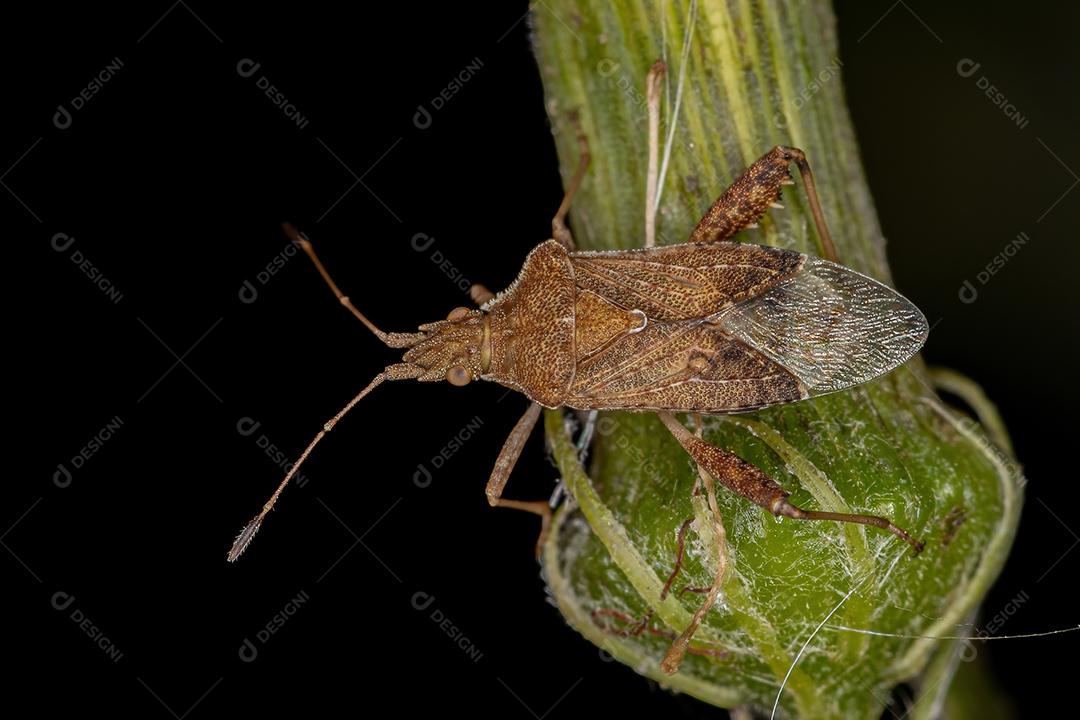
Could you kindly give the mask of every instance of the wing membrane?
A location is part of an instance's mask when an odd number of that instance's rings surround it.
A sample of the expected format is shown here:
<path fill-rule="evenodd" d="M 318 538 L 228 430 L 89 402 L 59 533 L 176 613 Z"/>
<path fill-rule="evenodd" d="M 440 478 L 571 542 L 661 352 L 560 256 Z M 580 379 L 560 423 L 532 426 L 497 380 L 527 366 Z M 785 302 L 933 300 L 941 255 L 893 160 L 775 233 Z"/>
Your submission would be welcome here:
<path fill-rule="evenodd" d="M 927 320 L 914 305 L 895 291 L 879 282 L 842 266 L 815 257 L 807 257 L 800 272 L 775 285 L 766 292 L 722 311 L 715 320 L 729 333 L 788 369 L 804 383 L 812 396 L 832 392 L 865 382 L 902 364 L 920 349 L 928 334 Z"/>

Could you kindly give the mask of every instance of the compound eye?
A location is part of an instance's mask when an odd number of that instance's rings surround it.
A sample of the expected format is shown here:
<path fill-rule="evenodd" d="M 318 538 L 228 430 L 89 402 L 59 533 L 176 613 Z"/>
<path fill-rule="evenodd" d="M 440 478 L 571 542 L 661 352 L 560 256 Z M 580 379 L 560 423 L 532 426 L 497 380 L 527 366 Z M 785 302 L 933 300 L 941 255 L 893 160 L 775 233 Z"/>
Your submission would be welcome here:
<path fill-rule="evenodd" d="M 465 307 L 457 307 L 451 311 L 447 317 L 447 320 L 451 322 L 458 322 L 465 318 L 469 313 L 469 309 Z"/>
<path fill-rule="evenodd" d="M 458 365 L 450 368 L 447 373 L 447 381 L 454 386 L 463 386 L 468 384 L 472 379 L 472 373 L 465 365 Z"/>

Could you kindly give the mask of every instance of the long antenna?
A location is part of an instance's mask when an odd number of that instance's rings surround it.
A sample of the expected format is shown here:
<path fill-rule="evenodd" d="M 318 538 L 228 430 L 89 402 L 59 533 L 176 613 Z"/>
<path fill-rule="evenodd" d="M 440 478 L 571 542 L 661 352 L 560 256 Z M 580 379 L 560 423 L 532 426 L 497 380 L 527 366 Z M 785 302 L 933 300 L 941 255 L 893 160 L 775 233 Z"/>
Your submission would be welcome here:
<path fill-rule="evenodd" d="M 340 290 L 316 254 L 310 241 L 305 234 L 298 231 L 291 223 L 286 222 L 281 225 L 285 233 L 294 244 L 302 249 L 309 257 L 324 280 L 342 305 L 347 309 L 384 343 L 393 348 L 405 348 L 410 347 L 424 337 L 423 333 L 384 332 L 375 325 L 351 303 L 351 299 Z"/>
<path fill-rule="evenodd" d="M 267 514 L 272 510 L 280 495 L 314 448 L 331 429 L 357 404 L 377 386 L 388 380 L 412 379 L 419 376 L 422 371 L 418 367 L 406 364 L 396 364 L 388 367 L 380 373 L 358 394 L 343 408 L 327 422 L 305 449 L 265 504 L 261 512 L 247 524 L 236 538 L 227 556 L 228 562 L 235 562 L 251 543 Z"/>

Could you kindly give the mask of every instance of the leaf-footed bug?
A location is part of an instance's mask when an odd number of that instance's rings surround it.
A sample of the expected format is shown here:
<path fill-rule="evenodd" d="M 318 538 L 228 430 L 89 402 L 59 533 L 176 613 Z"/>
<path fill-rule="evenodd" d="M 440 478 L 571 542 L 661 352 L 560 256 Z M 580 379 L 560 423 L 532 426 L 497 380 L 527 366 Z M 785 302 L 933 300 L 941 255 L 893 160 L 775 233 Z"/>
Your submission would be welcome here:
<path fill-rule="evenodd" d="M 808 510 L 792 505 L 782 487 L 763 471 L 687 430 L 672 413 L 720 414 L 750 411 L 839 391 L 866 382 L 901 365 L 918 351 L 929 333 L 924 315 L 911 303 L 886 285 L 838 264 L 806 155 L 797 148 L 777 146 L 757 160 L 716 200 L 684 244 L 655 248 L 657 122 L 650 123 L 645 249 L 598 252 L 577 251 L 565 219 L 589 164 L 589 147 L 576 119 L 580 160 L 552 223 L 552 238 L 533 248 L 515 282 L 497 296 L 478 284 L 470 289 L 477 308 L 456 307 L 445 319 L 422 325 L 417 332 L 383 332 L 358 310 L 333 281 L 306 236 L 287 224 L 284 231 L 308 256 L 340 302 L 387 346 L 405 350 L 402 361 L 386 367 L 316 434 L 259 513 L 243 528 L 226 557 L 233 562 L 243 553 L 298 468 L 335 424 L 378 385 L 391 380 L 447 381 L 458 387 L 477 379 L 495 382 L 521 392 L 532 401 L 502 447 L 486 488 L 489 504 L 530 511 L 543 519 L 538 554 L 551 521 L 549 503 L 502 498 L 504 486 L 543 408 L 654 412 L 701 469 L 713 514 L 718 514 L 711 478 L 775 515 L 805 520 L 830 520 L 874 526 L 895 534 L 919 552 L 924 545 L 886 517 Z M 778 205 L 782 186 L 795 184 L 788 168 L 794 162 L 801 175 L 824 259 L 789 250 L 729 241 Z M 715 601 L 724 572 L 722 563 L 706 600 L 661 665 L 668 673 L 675 672 L 701 619 Z M 650 117 L 655 119 L 663 64 L 656 62 L 647 81 Z"/>

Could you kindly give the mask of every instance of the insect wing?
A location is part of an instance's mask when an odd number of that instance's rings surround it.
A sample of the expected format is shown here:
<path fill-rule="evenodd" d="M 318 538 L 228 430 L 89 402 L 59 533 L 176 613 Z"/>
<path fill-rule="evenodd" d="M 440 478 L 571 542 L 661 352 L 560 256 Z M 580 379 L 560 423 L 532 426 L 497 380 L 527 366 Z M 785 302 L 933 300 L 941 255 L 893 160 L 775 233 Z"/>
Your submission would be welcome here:
<path fill-rule="evenodd" d="M 673 322 L 684 320 L 702 320 L 735 303 L 761 294 L 779 282 L 797 272 L 804 256 L 791 250 L 749 244 L 719 242 L 704 244 L 684 244 L 647 249 L 600 252 L 577 252 L 570 256 L 579 290 L 589 291 L 622 308 L 640 310 L 653 322 Z"/>
<path fill-rule="evenodd" d="M 711 323 L 698 321 L 677 323 L 653 323 L 579 362 L 568 405 L 578 408 L 696 411 L 714 413 L 744 411 L 805 398 L 806 394 L 797 377 L 786 369 Z"/>
<path fill-rule="evenodd" d="M 722 310 L 714 319 L 724 330 L 791 371 L 806 387 L 810 396 L 822 395 L 866 382 L 899 366 L 919 351 L 929 334 L 926 318 L 911 302 L 886 285 L 840 265 L 819 258 L 807 256 L 800 271 L 760 295 Z"/>

